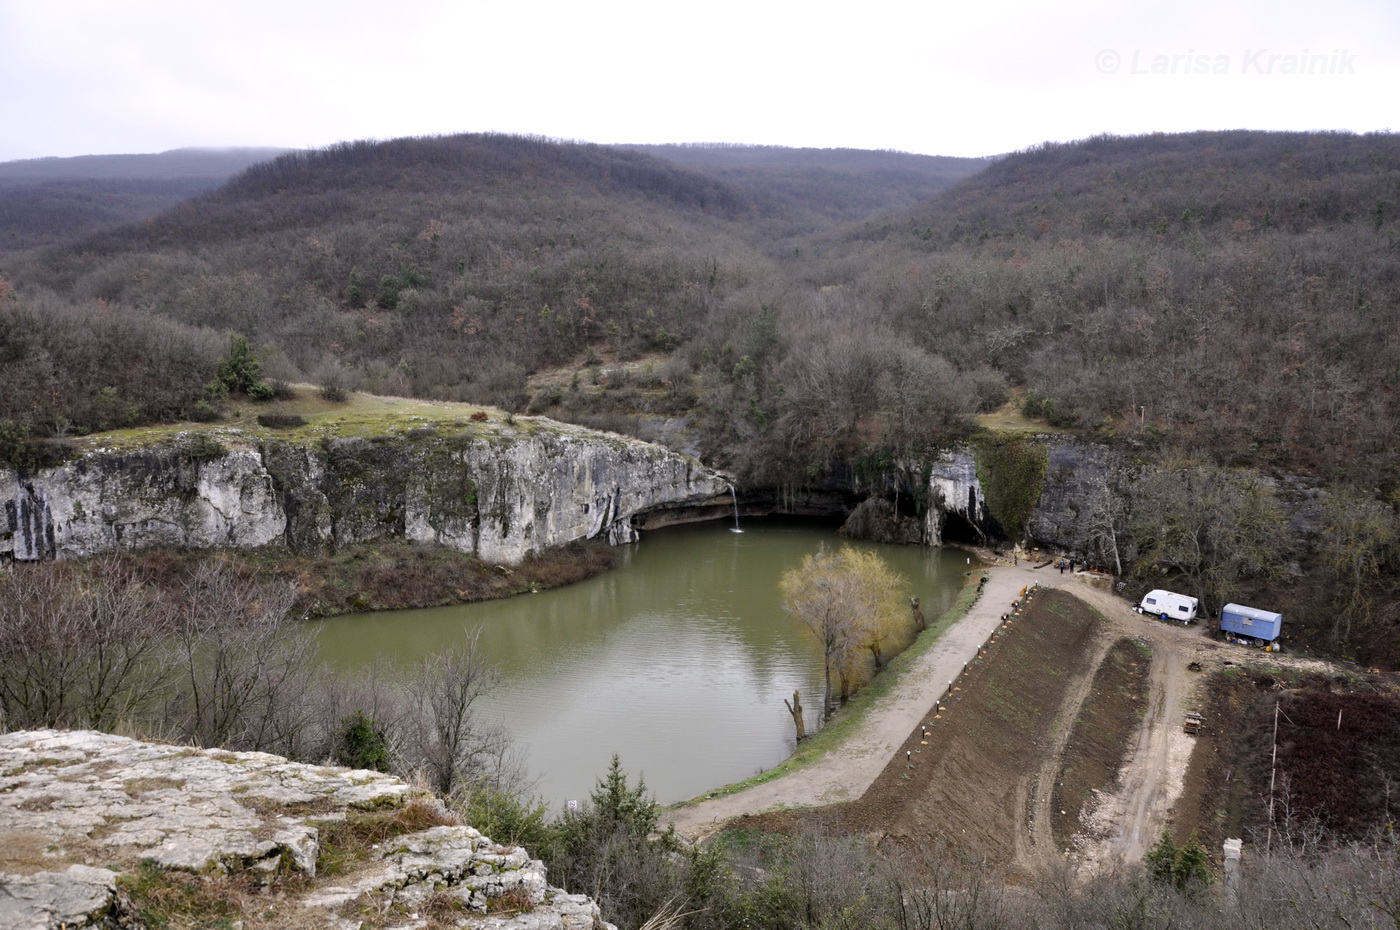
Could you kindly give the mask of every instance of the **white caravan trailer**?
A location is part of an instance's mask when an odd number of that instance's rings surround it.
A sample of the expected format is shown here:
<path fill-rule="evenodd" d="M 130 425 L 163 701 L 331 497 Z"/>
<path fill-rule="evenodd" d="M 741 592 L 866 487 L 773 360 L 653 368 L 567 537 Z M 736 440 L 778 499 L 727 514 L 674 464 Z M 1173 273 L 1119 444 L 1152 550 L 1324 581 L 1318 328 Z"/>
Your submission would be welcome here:
<path fill-rule="evenodd" d="M 1186 624 L 1193 622 L 1197 615 L 1198 599 L 1161 589 L 1151 591 L 1144 597 L 1136 609 L 1139 613 L 1150 614 L 1164 620 L 1173 620 Z"/>

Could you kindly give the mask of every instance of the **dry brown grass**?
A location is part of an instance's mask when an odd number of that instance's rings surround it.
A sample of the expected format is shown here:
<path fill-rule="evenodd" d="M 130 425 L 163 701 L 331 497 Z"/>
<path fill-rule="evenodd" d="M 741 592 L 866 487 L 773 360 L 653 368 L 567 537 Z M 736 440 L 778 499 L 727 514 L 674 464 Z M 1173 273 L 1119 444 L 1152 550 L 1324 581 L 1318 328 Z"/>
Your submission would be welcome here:
<path fill-rule="evenodd" d="M 529 912 L 534 909 L 528 890 L 522 887 L 516 887 L 497 897 L 491 899 L 488 903 L 488 913 L 493 916 L 500 917 L 510 917 Z"/>
<path fill-rule="evenodd" d="M 565 585 L 608 571 L 616 564 L 616 551 L 601 542 L 581 542 L 531 556 L 512 568 L 483 562 L 470 555 L 439 546 L 414 544 L 403 540 L 388 540 L 346 547 L 335 553 L 294 554 L 279 546 L 250 551 L 174 551 L 154 550 L 126 553 L 116 557 L 143 581 L 175 593 L 204 561 L 223 561 L 239 574 L 293 582 L 297 589 L 296 616 L 322 617 L 362 611 L 433 607 L 492 599 Z"/>
<path fill-rule="evenodd" d="M 24 875 L 31 875 L 39 872 L 64 869 L 72 859 L 67 850 L 62 849 L 41 833 L 25 831 L 2 831 L 0 835 L 0 872 Z"/>
<path fill-rule="evenodd" d="M 434 803 L 419 799 L 397 808 L 368 812 L 351 811 L 345 819 L 321 823 L 321 850 L 316 881 L 299 874 L 266 874 L 253 870 L 224 875 L 201 875 L 175 870 L 165 870 L 151 862 L 131 863 L 118 882 L 132 915 L 145 926 L 167 930 L 234 930 L 299 930 L 325 926 L 325 913 L 306 908 L 299 901 L 317 880 L 351 873 L 368 860 L 374 847 L 393 837 L 458 822 L 455 817 Z M 380 926 L 392 909 L 388 901 L 376 903 L 370 895 L 355 905 L 366 926 Z M 457 907 L 453 918 L 443 906 L 443 920 L 427 924 L 433 928 L 454 926 L 462 911 Z"/>
<path fill-rule="evenodd" d="M 182 788 L 185 783 L 183 779 L 175 779 L 164 777 L 147 777 L 123 780 L 122 786 L 125 793 L 130 796 L 135 797 L 148 793 L 157 791 Z"/>
<path fill-rule="evenodd" d="M 162 869 L 153 863 L 145 862 L 120 876 L 118 886 L 129 915 L 140 926 L 163 930 L 309 930 L 325 927 L 325 914 L 305 907 L 300 903 L 300 894 L 306 890 L 307 880 L 300 877 L 282 879 L 272 886 L 264 884 L 262 876 L 246 872 L 224 876 L 201 876 L 186 872 Z"/>
<path fill-rule="evenodd" d="M 368 859 L 374 847 L 393 837 L 423 831 L 433 827 L 458 825 L 459 821 L 454 815 L 435 804 L 424 800 L 413 800 L 399 808 L 370 812 L 351 812 L 342 820 L 329 821 L 321 824 L 320 849 L 317 864 L 317 876 L 332 876 L 346 874 Z"/>

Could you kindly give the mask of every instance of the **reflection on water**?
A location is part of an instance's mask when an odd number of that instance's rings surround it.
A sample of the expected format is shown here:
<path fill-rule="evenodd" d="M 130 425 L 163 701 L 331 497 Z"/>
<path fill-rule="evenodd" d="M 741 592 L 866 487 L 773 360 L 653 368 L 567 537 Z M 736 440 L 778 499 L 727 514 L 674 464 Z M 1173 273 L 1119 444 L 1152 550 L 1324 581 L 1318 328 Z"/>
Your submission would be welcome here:
<path fill-rule="evenodd" d="M 780 576 L 822 545 L 845 545 L 830 525 L 788 520 L 746 520 L 742 534 L 719 522 L 658 530 L 628 550 L 615 571 L 565 588 L 498 601 L 436 609 L 365 614 L 326 621 L 318 633 L 322 657 L 336 666 L 357 668 L 384 654 L 408 664 L 463 637 L 465 630 L 480 626 L 482 651 L 502 675 L 483 712 L 506 723 L 527 754 L 529 769 L 540 778 L 536 789 L 554 814 L 568 798 L 586 798 L 616 751 L 629 775 L 642 774 L 660 803 L 672 803 L 748 777 L 781 761 L 793 750 L 793 727 L 783 699 L 800 689 L 810 729 L 815 729 L 821 690 L 820 652 L 809 634 L 783 614 L 777 587 Z M 874 545 L 895 570 L 906 576 L 930 621 L 951 605 L 967 567 L 963 551 Z"/>

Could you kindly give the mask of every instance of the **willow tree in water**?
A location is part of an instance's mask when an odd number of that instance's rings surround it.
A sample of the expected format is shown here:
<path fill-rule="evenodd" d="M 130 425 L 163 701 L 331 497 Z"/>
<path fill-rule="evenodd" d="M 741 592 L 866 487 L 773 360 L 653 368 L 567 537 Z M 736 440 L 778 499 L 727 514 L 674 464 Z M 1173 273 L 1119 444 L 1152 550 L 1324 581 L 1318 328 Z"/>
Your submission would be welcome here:
<path fill-rule="evenodd" d="M 833 554 L 824 547 L 804 557 L 802 565 L 785 573 L 779 583 L 785 612 L 808 630 L 822 646 L 824 683 L 822 720 L 828 719 L 833 711 L 833 677 L 839 682 L 841 703 L 848 699 L 867 652 L 877 669 L 885 663 L 884 648 L 888 640 L 906 625 L 907 582 L 874 553 L 846 547 Z"/>

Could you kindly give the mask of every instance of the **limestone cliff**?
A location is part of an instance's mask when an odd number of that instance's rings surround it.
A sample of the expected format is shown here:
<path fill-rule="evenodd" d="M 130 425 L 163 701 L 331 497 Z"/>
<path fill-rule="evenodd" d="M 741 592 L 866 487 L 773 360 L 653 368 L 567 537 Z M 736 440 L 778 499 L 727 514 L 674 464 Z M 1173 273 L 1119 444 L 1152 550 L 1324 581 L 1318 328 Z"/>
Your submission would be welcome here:
<path fill-rule="evenodd" d="M 655 511 L 723 505 L 729 493 L 727 480 L 693 460 L 655 445 L 541 420 L 521 418 L 511 424 L 425 429 L 367 437 L 331 436 L 296 442 L 222 429 L 196 443 L 187 436 L 133 451 L 92 450 L 65 464 L 28 475 L 0 469 L 0 555 L 20 560 L 89 556 L 108 551 L 157 547 L 252 547 L 280 541 L 299 551 L 390 537 L 437 543 L 495 562 L 515 563 L 534 551 L 601 536 L 616 544 L 635 540 L 634 517 Z"/>
<path fill-rule="evenodd" d="M 421 913 L 430 908 L 456 926 L 519 930 L 593 930 L 606 927 L 595 902 L 548 885 L 543 865 L 522 848 L 501 846 L 457 821 L 435 797 L 381 773 L 297 764 L 265 753 L 240 753 L 148 743 L 97 732 L 31 731 L 0 734 L 0 927 L 17 930 L 95 927 L 124 930 L 160 925 L 173 916 L 208 918 L 221 913 L 229 926 L 351 928 L 373 914 L 375 927 L 422 927 Z"/>
<path fill-rule="evenodd" d="M 982 474 L 993 465 L 979 458 L 978 447 L 970 445 L 947 449 L 928 460 L 903 462 L 895 475 L 852 513 L 843 531 L 854 537 L 891 542 L 913 542 L 918 535 L 929 546 L 952 541 L 979 543 L 1007 542 L 1004 531 L 989 507 Z M 1092 523 L 1109 508 L 1110 499 L 1124 500 L 1133 474 L 1127 458 L 1105 446 L 1046 435 L 1025 440 L 1040 448 L 1047 464 L 1043 481 L 1027 492 L 1036 495 L 1026 523 L 1026 541 L 1044 548 L 1083 552 Z M 881 493 L 912 504 L 908 509 L 922 514 L 921 532 L 915 533 L 912 518 L 897 512 Z"/>
<path fill-rule="evenodd" d="M 1073 551 L 1083 550 L 1087 521 L 1098 510 L 1105 508 L 1104 497 L 1123 497 L 1130 482 L 1130 465 L 1121 454 L 1101 445 L 1050 436 L 1040 436 L 1030 440 L 1042 447 L 1048 466 L 1026 523 L 1027 540 L 1043 547 Z M 946 541 L 949 517 L 955 516 L 963 522 L 963 535 L 970 533 L 979 541 L 1002 537 L 1002 529 L 988 508 L 986 492 L 979 477 L 979 467 L 988 468 L 987 462 L 979 462 L 976 448 L 960 447 L 947 451 L 923 467 L 928 504 L 925 521 L 925 537 L 934 544 Z"/>
<path fill-rule="evenodd" d="M 925 519 L 925 535 L 930 544 L 939 544 L 944 541 L 944 535 L 950 514 L 959 517 L 980 543 L 997 533 L 998 529 L 986 509 L 985 498 L 977 474 L 975 457 L 971 449 L 961 447 L 944 452 L 925 466 L 927 476 L 925 489 L 928 501 Z"/>

